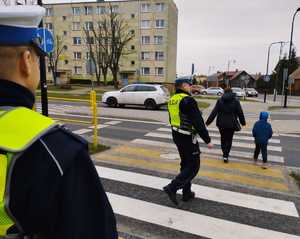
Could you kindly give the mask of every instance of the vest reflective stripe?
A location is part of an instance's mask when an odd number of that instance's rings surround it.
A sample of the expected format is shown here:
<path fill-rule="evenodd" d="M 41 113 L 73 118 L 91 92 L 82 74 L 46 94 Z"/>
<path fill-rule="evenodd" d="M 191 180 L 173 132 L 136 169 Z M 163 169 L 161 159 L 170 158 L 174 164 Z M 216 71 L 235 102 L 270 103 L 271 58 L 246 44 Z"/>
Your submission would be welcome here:
<path fill-rule="evenodd" d="M 8 111 L 0 110 L 0 150 L 7 152 L 7 155 L 0 154 L 0 237 L 7 235 L 7 229 L 11 227 L 14 223 L 13 217 L 8 212 L 7 203 L 8 203 L 7 199 L 10 183 L 9 181 L 11 173 L 13 169 L 13 155 L 16 153 L 20 153 L 25 150 L 49 130 L 57 125 L 53 120 L 40 114 L 26 108 L 21 107 L 19 108 L 14 108 Z"/>
<path fill-rule="evenodd" d="M 180 94 L 176 94 L 173 96 L 171 98 L 168 103 L 168 109 L 169 113 L 170 121 L 171 126 L 175 127 L 180 128 L 181 124 L 180 110 L 179 108 L 180 102 L 186 97 L 190 95 L 182 93 Z"/>

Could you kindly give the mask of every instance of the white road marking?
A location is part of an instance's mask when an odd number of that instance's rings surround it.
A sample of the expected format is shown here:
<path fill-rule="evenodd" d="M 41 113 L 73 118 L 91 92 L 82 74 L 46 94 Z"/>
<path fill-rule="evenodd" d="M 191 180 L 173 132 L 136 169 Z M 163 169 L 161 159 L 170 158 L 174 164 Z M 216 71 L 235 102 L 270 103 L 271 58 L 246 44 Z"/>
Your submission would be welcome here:
<path fill-rule="evenodd" d="M 72 131 L 74 134 L 80 135 L 91 132 L 93 131 L 90 129 L 78 129 L 80 130 Z"/>
<path fill-rule="evenodd" d="M 171 143 L 162 142 L 158 141 L 147 140 L 143 139 L 136 139 L 132 141 L 131 142 L 135 144 L 139 144 L 151 146 L 167 148 L 177 149 L 175 144 Z M 241 151 L 237 151 L 231 150 L 230 153 L 230 155 L 236 157 L 240 158 L 240 157 L 244 158 L 248 158 L 253 159 L 253 155 L 254 154 Z M 284 163 L 284 157 L 273 155 L 268 155 L 268 160 L 269 162 Z M 210 154 L 214 154 L 221 155 L 221 150 L 217 149 L 208 149 L 204 147 L 200 150 L 204 153 Z M 261 156 L 259 156 L 259 159 L 261 159 Z"/>
<path fill-rule="evenodd" d="M 280 136 L 288 137 L 295 138 L 300 138 L 300 135 L 290 134 L 280 134 Z"/>
<path fill-rule="evenodd" d="M 232 145 L 233 147 L 237 147 L 249 149 L 253 149 L 255 148 L 255 144 L 253 143 L 249 143 L 239 142 L 233 141 Z M 161 138 L 168 139 L 172 139 L 172 135 L 168 134 L 154 133 L 148 133 L 144 136 L 149 137 Z M 268 147 L 269 152 L 270 151 L 282 152 L 282 147 L 278 146 L 274 146 L 270 145 Z M 212 139 L 212 141 L 211 142 L 216 145 L 221 145 L 221 142 L 218 140 Z M 198 137 L 199 139 L 201 138 L 199 137 Z"/>
<path fill-rule="evenodd" d="M 270 212 L 293 217 L 300 217 L 294 203 L 293 202 L 276 199 L 269 198 L 258 196 L 242 193 L 219 189 L 211 187 L 204 186 L 193 184 L 193 191 L 195 191 L 196 197 L 203 199 L 236 206 L 258 210 L 268 212 Z M 169 183 L 170 183 L 170 179 L 147 175 L 121 170 L 104 167 L 96 166 L 97 172 L 100 177 L 112 180 L 117 181 L 123 182 L 140 186 L 162 190 L 163 187 Z"/>
<path fill-rule="evenodd" d="M 253 143 L 254 139 L 252 136 L 244 136 L 237 134 L 235 134 L 234 137 L 234 139 L 241 140 L 245 140 L 252 141 Z M 270 143 L 276 144 L 280 144 L 280 139 L 270 139 L 269 142 Z M 160 128 L 158 129 L 157 130 L 157 131 L 166 132 L 171 132 L 171 129 L 169 128 Z M 210 137 L 213 137 L 220 138 L 220 134 L 218 133 L 213 133 L 211 132 L 209 133 Z"/>
<path fill-rule="evenodd" d="M 176 230 L 207 238 L 220 239 L 241 239 L 239 238 L 248 239 L 264 239 L 268 238 L 285 239 L 300 239 L 300 237 L 298 236 L 257 227 L 229 221 L 182 210 L 168 207 L 131 198 L 110 193 L 107 193 L 111 204 L 115 213 L 124 216 L 145 222 L 154 224 Z"/>
<path fill-rule="evenodd" d="M 98 126 L 97 124 L 97 129 L 101 129 L 104 128 L 109 127 L 109 125 L 99 124 Z M 94 126 L 90 126 L 89 129 L 94 129 Z"/>
<path fill-rule="evenodd" d="M 110 122 L 106 122 L 103 124 L 108 125 L 116 125 L 121 123 L 121 121 L 108 121 Z"/>

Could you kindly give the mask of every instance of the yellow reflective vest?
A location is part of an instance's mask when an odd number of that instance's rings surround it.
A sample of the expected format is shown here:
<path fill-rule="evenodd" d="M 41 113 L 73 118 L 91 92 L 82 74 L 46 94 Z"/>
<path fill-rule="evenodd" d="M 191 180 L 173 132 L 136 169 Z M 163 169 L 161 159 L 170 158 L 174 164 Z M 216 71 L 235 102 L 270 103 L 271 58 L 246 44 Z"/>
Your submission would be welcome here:
<path fill-rule="evenodd" d="M 13 169 L 14 161 L 17 160 L 14 156 L 19 155 L 46 133 L 57 125 L 53 120 L 29 109 L 23 107 L 13 108 L 0 108 L 0 236 L 7 236 L 7 230 L 13 225 L 20 227 L 9 209 L 8 200 L 10 189 L 10 179 Z"/>

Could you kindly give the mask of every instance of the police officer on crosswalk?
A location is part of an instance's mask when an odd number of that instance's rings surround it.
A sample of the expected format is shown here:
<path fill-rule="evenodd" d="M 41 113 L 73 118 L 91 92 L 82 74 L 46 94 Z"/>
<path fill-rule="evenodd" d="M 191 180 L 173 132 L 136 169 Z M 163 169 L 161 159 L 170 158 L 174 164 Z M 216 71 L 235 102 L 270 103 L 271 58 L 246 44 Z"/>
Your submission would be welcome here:
<path fill-rule="evenodd" d="M 200 153 L 199 144 L 197 140 L 197 134 L 199 134 L 203 141 L 208 145 L 209 149 L 213 147 L 210 137 L 203 120 L 202 115 L 195 100 L 191 95 L 191 90 L 192 80 L 190 76 L 176 79 L 175 83 L 176 93 L 171 98 L 168 103 L 169 120 L 172 128 L 172 132 L 173 140 L 177 147 L 181 160 L 181 164 L 180 173 L 168 185 L 163 188 L 172 202 L 176 205 L 179 205 L 176 197 L 176 193 L 179 189 L 183 190 L 182 200 L 186 202 L 195 197 L 195 193 L 191 189 L 191 181 L 198 173 L 200 166 Z"/>
<path fill-rule="evenodd" d="M 98 238 L 117 239 L 116 222 L 112 209 L 87 150 L 87 143 L 74 135 L 51 119 L 33 111 L 34 95 L 39 82 L 39 56 L 45 56 L 53 43 L 50 33 L 45 30 L 39 30 L 37 26 L 45 12 L 44 8 L 37 6 L 0 6 L 0 13 L 0 238 L 67 239 L 93 239 Z"/>

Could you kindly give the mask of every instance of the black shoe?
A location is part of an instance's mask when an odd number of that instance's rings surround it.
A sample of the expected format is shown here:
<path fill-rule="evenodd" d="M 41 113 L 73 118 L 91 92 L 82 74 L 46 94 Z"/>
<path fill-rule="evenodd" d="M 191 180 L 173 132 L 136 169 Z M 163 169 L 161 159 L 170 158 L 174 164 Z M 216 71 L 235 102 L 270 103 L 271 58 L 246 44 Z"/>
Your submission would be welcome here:
<path fill-rule="evenodd" d="M 178 206 L 178 202 L 176 197 L 176 193 L 172 192 L 169 188 L 170 187 L 166 186 L 164 187 L 163 188 L 164 192 L 166 192 L 170 200 L 177 206 Z"/>
<path fill-rule="evenodd" d="M 228 158 L 223 157 L 224 163 L 228 163 Z"/>
<path fill-rule="evenodd" d="M 190 193 L 183 194 L 182 199 L 182 201 L 186 202 L 190 200 L 195 198 L 195 193 L 191 191 Z"/>

